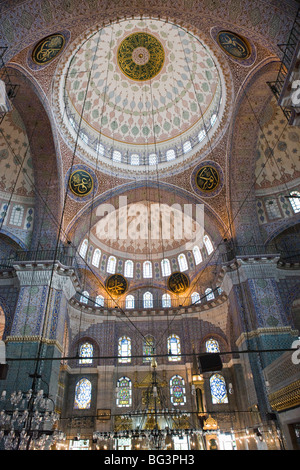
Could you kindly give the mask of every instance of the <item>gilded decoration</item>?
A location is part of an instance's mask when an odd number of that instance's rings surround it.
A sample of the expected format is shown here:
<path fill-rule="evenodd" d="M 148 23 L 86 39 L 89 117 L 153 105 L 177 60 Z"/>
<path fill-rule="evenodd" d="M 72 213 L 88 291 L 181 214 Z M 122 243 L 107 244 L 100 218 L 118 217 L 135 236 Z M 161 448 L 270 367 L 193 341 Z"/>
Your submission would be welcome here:
<path fill-rule="evenodd" d="M 169 290 L 176 294 L 180 294 L 185 292 L 189 286 L 190 284 L 189 278 L 183 273 L 179 272 L 175 272 L 169 277 L 168 282 L 168 286 Z"/>
<path fill-rule="evenodd" d="M 300 405 L 300 380 L 298 380 L 285 387 L 269 395 L 269 400 L 272 408 L 277 411 L 281 411 L 298 406 Z"/>
<path fill-rule="evenodd" d="M 54 34 L 43 39 L 37 44 L 32 53 L 32 58 L 34 62 L 38 65 L 43 65 L 47 64 L 56 58 L 60 54 L 63 49 L 65 45 L 65 37 L 61 34 Z"/>
<path fill-rule="evenodd" d="M 114 274 L 114 275 L 109 276 L 107 280 L 106 281 L 106 288 L 107 292 L 113 296 L 120 296 L 125 293 L 128 287 L 128 285 L 127 281 L 122 275 L 118 274 Z"/>
<path fill-rule="evenodd" d="M 246 40 L 240 36 L 232 32 L 228 31 L 220 31 L 217 36 L 217 41 L 220 47 L 229 55 L 236 59 L 246 60 L 251 54 L 250 46 Z"/>
<path fill-rule="evenodd" d="M 91 175 L 86 171 L 81 169 L 78 169 L 72 173 L 69 179 L 69 187 L 75 196 L 82 197 L 86 196 L 91 193 L 91 192 L 93 188 L 93 179 Z"/>
<path fill-rule="evenodd" d="M 165 58 L 164 50 L 162 45 L 158 39 L 152 35 L 144 32 L 136 32 L 126 37 L 120 45 L 117 54 L 118 64 L 122 72 L 129 78 L 136 81 L 145 81 L 154 78 L 161 70 L 163 66 Z"/>
<path fill-rule="evenodd" d="M 204 192 L 211 192 L 215 190 L 216 190 L 220 183 L 220 177 L 218 172 L 215 167 L 209 166 L 203 166 L 196 174 L 196 183 L 199 189 Z"/>

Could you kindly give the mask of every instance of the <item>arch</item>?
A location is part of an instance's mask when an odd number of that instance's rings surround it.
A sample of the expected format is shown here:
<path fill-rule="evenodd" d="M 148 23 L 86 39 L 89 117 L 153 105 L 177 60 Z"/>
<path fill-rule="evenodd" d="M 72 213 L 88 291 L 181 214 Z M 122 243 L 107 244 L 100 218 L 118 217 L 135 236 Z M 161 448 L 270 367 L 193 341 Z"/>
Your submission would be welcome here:
<path fill-rule="evenodd" d="M 116 268 L 116 263 L 117 261 L 115 257 L 114 256 L 110 256 L 108 259 L 106 270 L 107 272 L 111 274 L 115 274 Z"/>
<path fill-rule="evenodd" d="M 150 292 L 148 291 L 143 294 L 143 307 L 146 308 L 153 308 L 153 294 Z"/>
<path fill-rule="evenodd" d="M 214 250 L 212 243 L 209 236 L 207 235 L 206 234 L 203 238 L 203 241 L 208 255 L 210 255 Z"/>
<path fill-rule="evenodd" d="M 168 337 L 167 341 L 168 355 L 168 360 L 171 362 L 175 362 L 180 361 L 181 357 L 180 358 L 181 352 L 181 344 L 179 336 L 175 334 L 173 334 Z"/>
<path fill-rule="evenodd" d="M 196 265 L 200 264 L 202 261 L 202 255 L 200 249 L 198 245 L 195 245 L 193 248 L 193 252 L 194 260 Z"/>
<path fill-rule="evenodd" d="M 125 308 L 128 309 L 134 309 L 135 307 L 135 297 L 132 295 L 130 294 L 126 296 L 125 303 Z"/>
<path fill-rule="evenodd" d="M 217 340 L 213 338 L 210 338 L 206 340 L 205 344 L 205 348 L 206 352 L 211 353 L 216 353 L 220 352 L 220 349 L 219 344 Z"/>
<path fill-rule="evenodd" d="M 165 308 L 171 308 L 171 298 L 170 294 L 166 293 L 165 292 L 162 296 L 162 307 Z"/>
<path fill-rule="evenodd" d="M 188 265 L 187 260 L 185 254 L 182 253 L 178 255 L 178 263 L 180 271 L 183 272 L 187 270 L 188 270 Z"/>
<path fill-rule="evenodd" d="M 165 258 L 161 260 L 161 272 L 163 277 L 165 277 L 171 275 L 171 267 L 169 259 Z"/>
<path fill-rule="evenodd" d="M 146 278 L 152 278 L 152 265 L 151 261 L 148 260 L 143 263 L 143 277 Z"/>
<path fill-rule="evenodd" d="M 88 247 L 88 241 L 86 238 L 82 243 L 79 251 L 79 255 L 84 259 L 85 259 L 87 253 Z"/>
<path fill-rule="evenodd" d="M 126 260 L 124 266 L 124 276 L 128 278 L 133 278 L 134 268 L 134 264 L 132 260 Z"/>
<path fill-rule="evenodd" d="M 80 365 L 87 364 L 92 364 L 93 362 L 93 354 L 94 350 L 93 345 L 89 342 L 85 341 L 87 342 L 82 343 L 79 348 L 79 358 L 80 356 L 79 363 Z"/>

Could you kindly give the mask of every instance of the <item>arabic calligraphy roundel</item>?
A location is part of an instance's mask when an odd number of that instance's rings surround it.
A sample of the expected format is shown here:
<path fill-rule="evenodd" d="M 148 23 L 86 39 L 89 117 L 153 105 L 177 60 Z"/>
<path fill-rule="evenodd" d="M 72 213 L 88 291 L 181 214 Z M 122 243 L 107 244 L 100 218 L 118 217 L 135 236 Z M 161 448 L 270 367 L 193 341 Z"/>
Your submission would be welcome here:
<path fill-rule="evenodd" d="M 179 294 L 184 293 L 189 286 L 190 284 L 189 278 L 184 273 L 180 272 L 175 272 L 169 277 L 168 282 L 168 286 L 169 290 L 176 294 Z"/>
<path fill-rule="evenodd" d="M 191 182 L 194 190 L 200 195 L 204 197 L 210 197 L 215 196 L 221 191 L 223 184 L 223 173 L 219 165 L 214 162 L 206 161 L 199 166 L 195 168 L 192 174 L 192 178 Z"/>
<path fill-rule="evenodd" d="M 118 274 L 114 274 L 114 275 L 109 276 L 106 281 L 106 290 L 113 296 L 120 296 L 126 292 L 128 285 L 127 281 L 122 275 Z"/>
<path fill-rule="evenodd" d="M 237 59 L 245 60 L 250 56 L 251 52 L 250 47 L 244 38 L 232 32 L 228 31 L 220 31 L 217 37 L 217 41 L 221 48 L 229 55 Z"/>
<path fill-rule="evenodd" d="M 54 34 L 43 39 L 37 44 L 32 53 L 32 58 L 35 63 L 39 65 L 45 65 L 51 61 L 60 54 L 63 49 L 65 45 L 65 37 L 61 34 Z"/>
<path fill-rule="evenodd" d="M 98 185 L 97 182 L 97 177 L 91 169 L 85 165 L 75 165 L 74 167 L 70 168 L 66 175 L 66 183 L 68 187 L 69 191 L 69 196 L 74 199 L 78 202 L 84 202 L 92 197 L 97 194 Z"/>

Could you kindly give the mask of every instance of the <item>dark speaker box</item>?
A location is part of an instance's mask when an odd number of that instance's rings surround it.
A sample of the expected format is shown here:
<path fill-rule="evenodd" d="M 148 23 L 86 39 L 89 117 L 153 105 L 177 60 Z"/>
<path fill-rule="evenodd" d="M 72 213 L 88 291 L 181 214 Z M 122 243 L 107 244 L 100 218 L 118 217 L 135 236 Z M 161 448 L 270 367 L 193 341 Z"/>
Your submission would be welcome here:
<path fill-rule="evenodd" d="M 0 380 L 5 380 L 7 375 L 8 368 L 8 364 L 0 364 Z"/>
<path fill-rule="evenodd" d="M 200 372 L 200 373 L 209 372 L 213 372 L 222 370 L 222 362 L 219 354 L 215 353 L 209 353 L 202 355 L 198 356 L 198 361 Z"/>

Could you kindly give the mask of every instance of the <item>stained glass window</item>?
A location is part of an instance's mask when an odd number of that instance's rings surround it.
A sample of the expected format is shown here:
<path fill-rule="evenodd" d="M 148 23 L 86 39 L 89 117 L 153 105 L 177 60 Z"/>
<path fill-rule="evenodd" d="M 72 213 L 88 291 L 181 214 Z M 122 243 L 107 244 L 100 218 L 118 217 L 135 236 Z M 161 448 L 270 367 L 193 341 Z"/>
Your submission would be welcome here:
<path fill-rule="evenodd" d="M 194 258 L 195 260 L 195 264 L 197 265 L 202 261 L 202 257 L 199 246 L 195 245 L 197 246 L 194 246 L 193 251 Z"/>
<path fill-rule="evenodd" d="M 168 259 L 164 259 L 161 262 L 162 277 L 169 276 L 171 273 L 170 261 Z"/>
<path fill-rule="evenodd" d="M 143 304 L 144 308 L 153 308 L 153 296 L 151 292 L 147 292 L 143 294 Z"/>
<path fill-rule="evenodd" d="M 195 292 L 191 295 L 191 298 L 192 304 L 196 303 L 200 303 L 200 297 L 199 293 Z"/>
<path fill-rule="evenodd" d="M 101 251 L 98 249 L 97 248 L 94 252 L 92 260 L 92 264 L 96 267 L 100 267 L 99 266 L 101 255 Z"/>
<path fill-rule="evenodd" d="M 93 353 L 93 345 L 87 342 L 84 342 L 80 347 L 79 356 L 81 359 L 79 360 L 79 364 L 92 364 L 93 360 L 92 361 Z"/>
<path fill-rule="evenodd" d="M 296 191 L 292 191 L 290 194 L 291 198 L 290 196 L 289 200 L 293 209 L 294 213 L 296 213 L 300 212 L 300 192 Z"/>
<path fill-rule="evenodd" d="M 97 295 L 95 301 L 95 305 L 99 307 L 104 307 L 104 297 L 101 295 Z"/>
<path fill-rule="evenodd" d="M 92 386 L 90 381 L 86 378 L 81 378 L 77 383 L 75 388 L 75 392 L 74 409 L 89 409 L 91 404 L 91 396 Z"/>
<path fill-rule="evenodd" d="M 177 375 L 174 375 L 170 380 L 170 395 L 171 401 L 174 406 L 180 405 L 184 405 L 186 401 L 185 390 L 185 385 L 184 380 L 181 376 Z"/>
<path fill-rule="evenodd" d="M 211 241 L 209 237 L 207 236 L 209 235 L 205 235 L 203 239 L 203 241 L 205 245 L 208 255 L 210 255 L 213 251 L 213 246 Z"/>
<path fill-rule="evenodd" d="M 82 292 L 82 294 L 80 298 L 80 302 L 84 303 L 85 304 L 89 303 L 88 302 L 89 294 L 87 291 L 83 291 L 85 292 Z"/>
<path fill-rule="evenodd" d="M 171 308 L 171 296 L 167 293 L 166 293 L 162 295 L 162 307 L 167 308 Z"/>
<path fill-rule="evenodd" d="M 116 393 L 116 403 L 118 407 L 130 407 L 132 403 L 132 385 L 131 380 L 127 377 L 122 377 L 118 380 L 117 384 Z"/>
<path fill-rule="evenodd" d="M 130 338 L 124 336 L 119 339 L 118 344 L 118 354 L 119 360 L 118 358 L 119 363 L 130 363 L 131 361 L 131 342 Z"/>
<path fill-rule="evenodd" d="M 143 277 L 146 278 L 152 278 L 152 263 L 149 261 L 145 261 L 143 264 Z"/>
<path fill-rule="evenodd" d="M 209 300 L 213 300 L 215 297 L 213 292 L 211 288 L 207 288 L 205 291 L 206 299 Z"/>
<path fill-rule="evenodd" d="M 143 345 L 143 362 L 147 362 L 151 361 L 153 355 L 155 351 L 155 342 L 153 337 L 149 335 L 150 336 L 145 337 Z"/>
<path fill-rule="evenodd" d="M 180 254 L 178 257 L 178 262 L 180 271 L 182 272 L 187 270 L 188 268 L 187 259 L 186 261 L 186 256 L 184 254 Z"/>
<path fill-rule="evenodd" d="M 212 338 L 210 338 L 210 339 L 206 341 L 206 352 L 211 353 L 219 353 L 220 351 L 219 345 L 218 341 Z"/>
<path fill-rule="evenodd" d="M 124 269 L 124 273 L 125 277 L 130 278 L 134 277 L 133 276 L 133 270 L 134 266 L 133 265 L 133 261 L 131 260 L 126 260 Z"/>
<path fill-rule="evenodd" d="M 168 354 L 169 354 L 168 359 L 171 362 L 175 362 L 180 360 L 181 348 L 180 339 L 177 335 L 173 334 L 174 335 L 169 336 L 167 340 Z"/>
<path fill-rule="evenodd" d="M 219 374 L 214 374 L 210 379 L 210 386 L 212 399 L 212 403 L 215 404 L 224 403 L 228 403 L 228 399 L 226 385 L 225 380 L 223 376 Z"/>
<path fill-rule="evenodd" d="M 110 256 L 108 259 L 107 268 L 107 272 L 113 274 L 115 273 L 116 267 L 116 258 L 114 256 Z"/>
<path fill-rule="evenodd" d="M 126 298 L 125 304 L 127 309 L 133 309 L 135 306 L 135 299 L 133 295 L 127 295 Z"/>
<path fill-rule="evenodd" d="M 80 250 L 80 252 L 79 253 L 82 258 L 85 258 L 87 252 L 88 246 L 88 241 L 86 238 L 82 243 Z"/>

